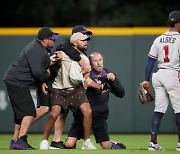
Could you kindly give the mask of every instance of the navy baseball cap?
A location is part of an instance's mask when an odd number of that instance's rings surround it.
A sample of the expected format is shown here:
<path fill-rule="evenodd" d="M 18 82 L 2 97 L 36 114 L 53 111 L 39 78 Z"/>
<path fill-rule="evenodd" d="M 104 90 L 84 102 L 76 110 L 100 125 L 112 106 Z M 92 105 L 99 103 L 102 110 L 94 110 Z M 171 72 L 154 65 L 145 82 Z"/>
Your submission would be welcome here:
<path fill-rule="evenodd" d="M 172 11 L 169 15 L 169 17 L 168 22 L 172 22 L 176 23 L 180 22 L 180 11 L 174 10 L 176 11 Z"/>
<path fill-rule="evenodd" d="M 85 26 L 81 25 L 76 25 L 78 26 L 73 27 L 72 32 L 72 34 L 79 32 L 80 32 L 87 35 L 92 35 L 92 32 L 87 30 Z"/>
<path fill-rule="evenodd" d="M 46 38 L 55 40 L 59 38 L 60 34 L 59 36 L 59 33 L 56 33 L 52 31 L 49 27 L 43 27 L 38 31 L 38 35 L 37 36 L 39 40 L 41 40 L 46 39 Z"/>

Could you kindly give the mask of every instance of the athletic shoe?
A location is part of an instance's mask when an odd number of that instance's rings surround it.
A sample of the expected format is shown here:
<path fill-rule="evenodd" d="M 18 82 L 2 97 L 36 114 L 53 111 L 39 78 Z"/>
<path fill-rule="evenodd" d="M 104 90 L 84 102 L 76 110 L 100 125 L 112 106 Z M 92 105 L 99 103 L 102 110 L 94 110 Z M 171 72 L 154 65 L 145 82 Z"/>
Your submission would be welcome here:
<path fill-rule="evenodd" d="M 82 149 L 98 149 L 91 143 L 90 139 L 87 139 L 87 140 L 83 142 Z"/>
<path fill-rule="evenodd" d="M 150 151 L 159 151 L 164 150 L 162 147 L 157 144 L 155 144 L 152 142 L 150 142 L 148 149 Z"/>
<path fill-rule="evenodd" d="M 63 141 L 59 141 L 59 142 L 52 141 L 50 146 L 49 149 L 65 149 L 65 146 Z"/>
<path fill-rule="evenodd" d="M 126 149 L 126 146 L 122 143 L 117 142 L 113 141 L 111 141 L 112 145 L 112 148 L 110 149 Z"/>
<path fill-rule="evenodd" d="M 13 147 L 14 141 L 15 143 L 15 140 L 11 140 L 9 145 L 9 149 L 12 150 L 16 149 Z"/>
<path fill-rule="evenodd" d="M 49 148 L 49 144 L 47 140 L 42 140 L 44 141 L 40 142 L 40 150 L 48 150 Z"/>
<path fill-rule="evenodd" d="M 14 149 L 21 150 L 33 150 L 36 148 L 34 148 L 30 145 L 28 144 L 27 139 L 27 135 L 23 135 L 25 136 L 22 136 L 16 140 L 12 146 Z"/>
<path fill-rule="evenodd" d="M 180 143 L 178 143 L 176 149 L 176 151 L 180 151 Z"/>

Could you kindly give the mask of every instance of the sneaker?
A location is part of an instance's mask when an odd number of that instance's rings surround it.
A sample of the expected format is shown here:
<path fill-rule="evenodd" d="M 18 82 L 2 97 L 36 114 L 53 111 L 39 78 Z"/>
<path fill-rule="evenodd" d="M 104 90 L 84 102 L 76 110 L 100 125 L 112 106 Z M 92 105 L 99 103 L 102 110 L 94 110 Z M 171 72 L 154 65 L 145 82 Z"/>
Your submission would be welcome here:
<path fill-rule="evenodd" d="M 98 149 L 91 143 L 90 139 L 87 139 L 87 140 L 83 142 L 82 149 Z"/>
<path fill-rule="evenodd" d="M 12 150 L 14 150 L 13 143 L 14 145 L 15 140 L 11 140 L 9 145 L 9 149 Z"/>
<path fill-rule="evenodd" d="M 159 151 L 164 150 L 162 147 L 157 144 L 155 144 L 152 142 L 150 142 L 148 149 L 150 151 Z"/>
<path fill-rule="evenodd" d="M 59 141 L 59 142 L 52 141 L 50 146 L 49 149 L 65 149 L 65 146 L 63 141 Z"/>
<path fill-rule="evenodd" d="M 44 141 L 40 142 L 40 150 L 48 150 L 49 148 L 49 144 L 47 140 L 42 140 Z"/>
<path fill-rule="evenodd" d="M 122 143 L 117 142 L 113 141 L 111 141 L 112 145 L 112 148 L 110 149 L 126 149 L 126 146 Z"/>
<path fill-rule="evenodd" d="M 178 143 L 176 149 L 176 151 L 180 151 L 180 143 Z"/>
<path fill-rule="evenodd" d="M 12 145 L 13 150 L 14 149 L 21 150 L 32 150 L 36 149 L 34 148 L 30 145 L 28 144 L 27 139 L 27 135 L 23 135 L 25 136 L 22 136 L 15 141 L 14 142 Z"/>

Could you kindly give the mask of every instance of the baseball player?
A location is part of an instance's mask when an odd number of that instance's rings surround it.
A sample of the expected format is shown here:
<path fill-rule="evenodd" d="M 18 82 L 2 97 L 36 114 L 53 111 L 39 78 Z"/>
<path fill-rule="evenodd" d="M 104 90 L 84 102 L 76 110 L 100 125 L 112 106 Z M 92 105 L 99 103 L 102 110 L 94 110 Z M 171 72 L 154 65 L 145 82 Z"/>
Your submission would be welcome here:
<path fill-rule="evenodd" d="M 148 149 L 152 151 L 157 150 L 163 150 L 163 148 L 158 145 L 157 138 L 158 133 L 161 120 L 167 109 L 169 102 L 171 103 L 175 114 L 175 119 L 178 132 L 178 143 L 176 149 L 178 151 L 180 151 L 180 33 L 179 35 L 180 29 L 180 11 L 174 11 L 169 14 L 169 18 L 167 22 L 170 30 L 161 35 L 156 38 L 152 46 L 148 55 L 149 57 L 146 65 L 145 72 L 145 81 L 142 82 L 143 87 L 150 87 L 150 75 L 152 71 L 154 63 L 157 59 L 158 63 L 158 71 L 152 74 L 152 84 L 155 91 L 155 106 L 154 113 L 152 118 L 151 135 L 151 140 Z"/>

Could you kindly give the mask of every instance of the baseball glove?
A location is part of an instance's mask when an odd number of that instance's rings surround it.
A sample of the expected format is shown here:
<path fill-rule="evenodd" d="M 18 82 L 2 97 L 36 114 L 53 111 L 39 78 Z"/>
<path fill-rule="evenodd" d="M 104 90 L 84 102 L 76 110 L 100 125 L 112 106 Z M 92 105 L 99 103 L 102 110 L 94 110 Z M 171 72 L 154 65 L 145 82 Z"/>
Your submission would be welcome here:
<path fill-rule="evenodd" d="M 153 98 L 150 88 L 144 88 L 140 82 L 139 87 L 137 93 L 138 97 L 142 104 L 147 104 L 153 101 L 154 100 L 154 96 Z"/>

